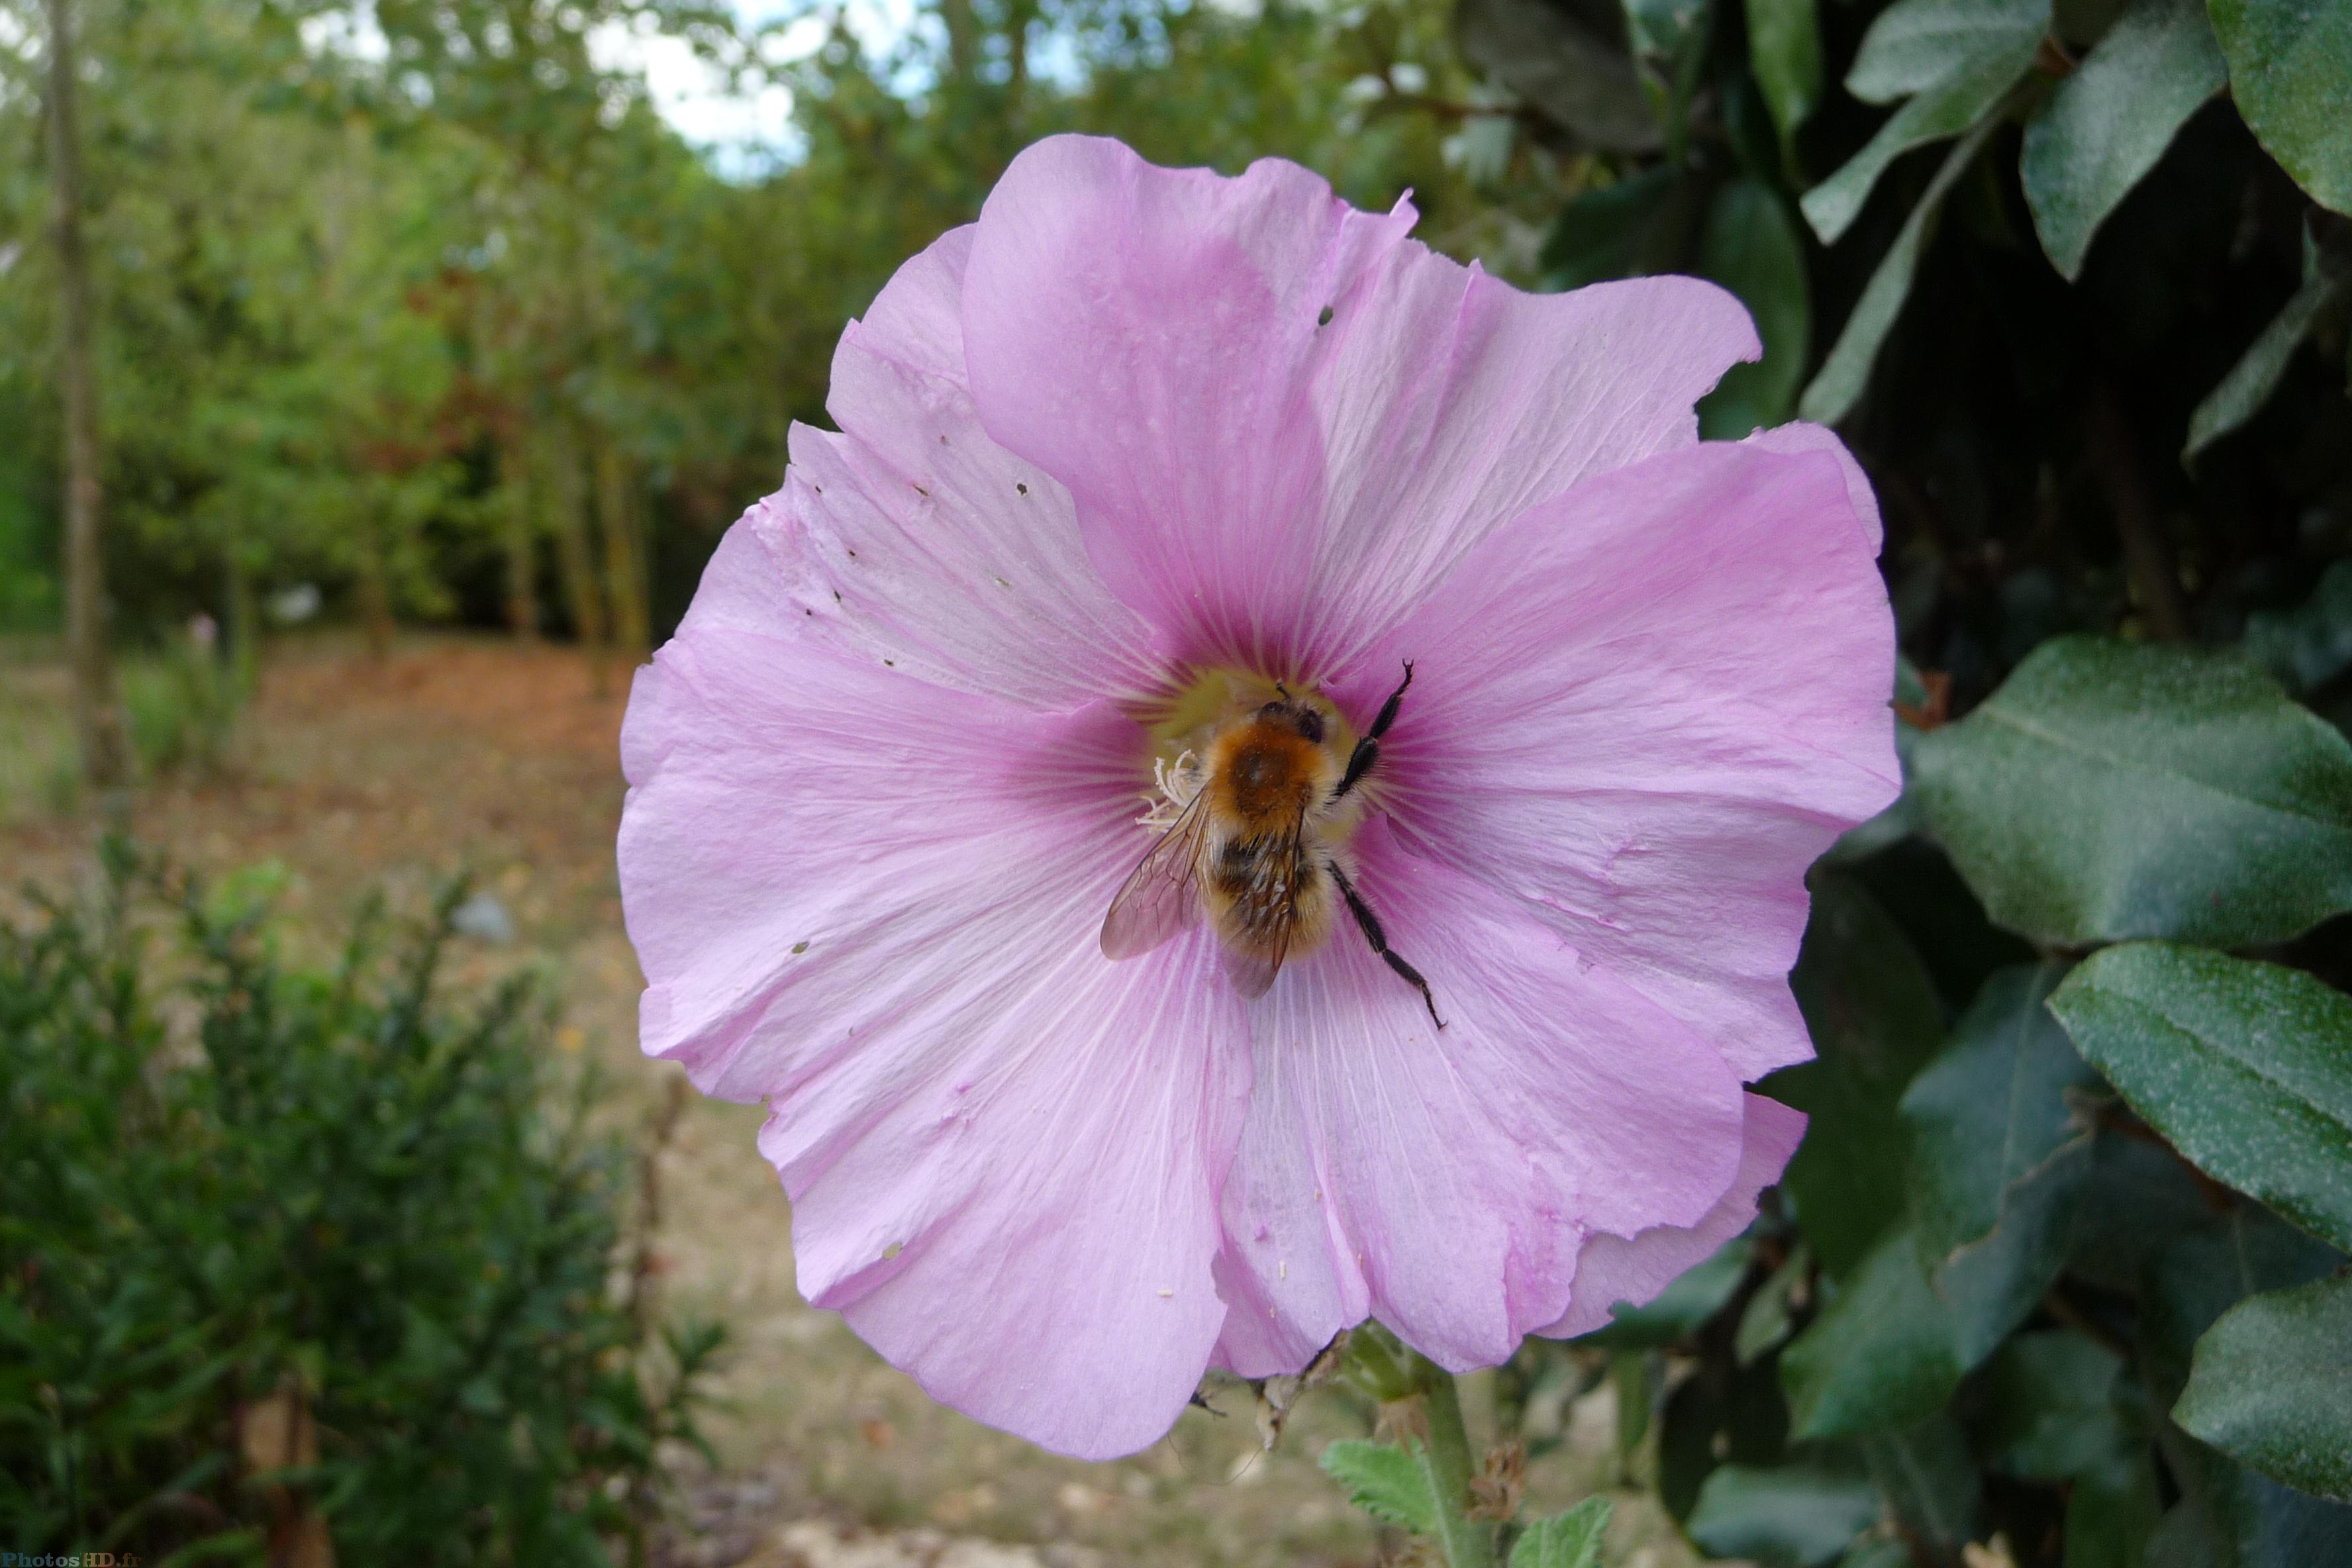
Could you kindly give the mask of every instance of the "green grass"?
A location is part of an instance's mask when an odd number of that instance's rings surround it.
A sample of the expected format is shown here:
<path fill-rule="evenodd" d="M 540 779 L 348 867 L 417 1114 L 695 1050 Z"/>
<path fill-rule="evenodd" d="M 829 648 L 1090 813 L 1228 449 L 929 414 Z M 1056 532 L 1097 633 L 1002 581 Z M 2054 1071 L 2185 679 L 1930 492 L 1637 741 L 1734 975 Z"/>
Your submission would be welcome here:
<path fill-rule="evenodd" d="M 118 662 L 117 689 L 139 784 L 151 784 L 171 775 L 213 775 L 230 763 L 248 688 L 212 658 L 189 647 L 131 657 Z M 36 662 L 29 647 L 0 650 L 0 826 L 75 812 L 82 803 L 81 772 L 65 669 L 55 662 Z"/>
<path fill-rule="evenodd" d="M 14 825 L 39 816 L 71 812 L 80 799 L 79 760 L 71 731 L 61 670 L 0 664 L 0 825 Z"/>

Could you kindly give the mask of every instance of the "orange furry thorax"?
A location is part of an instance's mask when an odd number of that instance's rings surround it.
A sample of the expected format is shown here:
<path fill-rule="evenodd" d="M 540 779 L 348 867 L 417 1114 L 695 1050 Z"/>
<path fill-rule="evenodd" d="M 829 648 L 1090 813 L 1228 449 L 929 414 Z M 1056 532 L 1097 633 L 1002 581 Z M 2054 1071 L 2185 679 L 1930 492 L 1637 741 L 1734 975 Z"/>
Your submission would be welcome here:
<path fill-rule="evenodd" d="M 1309 805 L 1328 790 L 1334 780 L 1330 756 L 1326 748 L 1307 740 L 1288 724 L 1259 718 L 1224 731 L 1215 739 L 1207 760 L 1207 785 L 1213 793 L 1210 805 L 1215 816 L 1243 837 L 1296 831 Z"/>

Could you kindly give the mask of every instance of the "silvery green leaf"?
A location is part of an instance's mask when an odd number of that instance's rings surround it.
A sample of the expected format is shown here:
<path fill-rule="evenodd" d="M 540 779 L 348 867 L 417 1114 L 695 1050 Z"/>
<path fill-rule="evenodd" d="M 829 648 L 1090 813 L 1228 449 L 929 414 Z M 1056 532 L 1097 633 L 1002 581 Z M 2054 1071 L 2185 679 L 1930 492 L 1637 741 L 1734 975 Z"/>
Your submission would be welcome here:
<path fill-rule="evenodd" d="M 2045 252 L 2063 277 L 2075 279 L 2101 224 L 2156 163 L 2189 116 L 2224 85 L 2227 68 L 2201 0 L 2137 0 L 2038 109 L 2027 126 L 2021 164 L 2023 189 Z"/>

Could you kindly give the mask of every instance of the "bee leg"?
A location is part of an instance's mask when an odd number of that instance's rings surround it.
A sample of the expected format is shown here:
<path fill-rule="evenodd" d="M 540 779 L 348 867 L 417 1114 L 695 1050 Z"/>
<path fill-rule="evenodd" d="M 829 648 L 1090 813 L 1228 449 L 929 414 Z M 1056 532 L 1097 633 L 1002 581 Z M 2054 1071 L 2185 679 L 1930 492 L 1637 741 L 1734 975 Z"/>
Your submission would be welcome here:
<path fill-rule="evenodd" d="M 1404 679 L 1385 701 L 1370 728 L 1356 743 L 1342 778 L 1330 797 L 1335 801 L 1348 795 L 1372 768 L 1379 755 L 1379 741 L 1395 721 L 1402 700 L 1412 679 L 1412 662 L 1404 661 Z"/>
<path fill-rule="evenodd" d="M 1391 949 L 1378 918 L 1336 863 L 1326 860 L 1325 867 L 1340 891 L 1370 947 L 1391 970 L 1420 992 L 1433 1023 L 1441 1031 L 1445 1026 L 1436 1013 L 1431 990 L 1425 979 L 1411 963 Z"/>

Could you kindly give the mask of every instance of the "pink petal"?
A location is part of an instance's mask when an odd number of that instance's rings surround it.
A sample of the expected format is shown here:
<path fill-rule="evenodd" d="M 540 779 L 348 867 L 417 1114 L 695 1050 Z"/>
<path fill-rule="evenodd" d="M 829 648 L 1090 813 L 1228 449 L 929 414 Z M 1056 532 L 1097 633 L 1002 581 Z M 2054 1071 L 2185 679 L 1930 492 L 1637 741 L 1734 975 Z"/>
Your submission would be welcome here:
<path fill-rule="evenodd" d="M 1806 921 L 1805 868 L 1843 829 L 1882 809 L 1900 788 L 1888 700 L 1894 658 L 1892 615 L 1842 467 L 1826 455 L 1714 443 L 1670 453 L 1590 481 L 1489 538 L 1344 687 L 1350 711 L 1370 712 L 1404 658 L 1416 660 L 1416 682 L 1381 756 L 1379 794 L 1406 846 L 1511 894 L 1566 942 L 1700 1030 L 1748 1079 L 1811 1054 L 1785 980 Z"/>
<path fill-rule="evenodd" d="M 1109 896 L 1145 843 L 1135 826 L 1135 726 L 1107 705 L 1055 716 L 918 681 L 812 646 L 708 626 L 683 634 L 638 679 L 624 742 L 631 789 L 620 846 L 625 914 L 648 979 L 642 1028 L 647 1050 L 682 1061 L 706 1093 L 771 1102 L 761 1142 L 794 1203 L 793 1239 L 801 1285 L 942 1401 L 1057 1450 L 1097 1458 L 1133 1450 L 1164 1433 L 1196 1384 L 1226 1313 L 1213 1282 L 1218 1192 L 1249 1091 L 1244 1023 L 1200 934 L 1124 965 L 1103 960 L 1094 938 Z"/>
<path fill-rule="evenodd" d="M 1250 1073 L 1239 1001 L 1211 979 L 1210 937 L 1200 931 L 1118 967 L 1087 949 L 1056 949 L 1007 995 L 980 994 L 932 1026 L 940 1050 L 919 1075 L 842 1065 L 780 1104 L 761 1141 L 792 1193 L 800 1284 L 814 1305 L 842 1310 L 852 1329 L 939 1401 L 1062 1453 L 1096 1460 L 1132 1453 L 1166 1435 L 1196 1387 L 1228 1313 L 1210 1267 L 1219 1246 L 1218 1190 L 1246 1108 Z M 1008 936 L 1045 945 L 1083 922 L 1064 908 Z"/>
<path fill-rule="evenodd" d="M 1314 368 L 1314 392 L 1329 476 L 1314 580 L 1306 595 L 1313 669 L 1346 669 L 1422 600 L 1483 538 L 1587 479 L 1697 440 L 1695 405 L 1731 364 L 1761 353 L 1749 317 L 1734 296 L 1696 278 L 1657 277 L 1600 284 L 1563 294 L 1532 295 L 1411 243 L 1392 251 L 1355 310 L 1332 321 L 1339 333 L 1327 362 Z"/>
<path fill-rule="evenodd" d="M 725 533 L 709 563 L 679 628 L 681 636 L 699 630 L 728 630 L 797 641 L 819 636 L 807 609 L 800 526 L 782 490 L 753 503 Z"/>
<path fill-rule="evenodd" d="M 981 430 L 964 380 L 958 305 L 971 230 L 954 229 L 901 268 L 862 322 L 850 324 L 835 353 L 828 405 L 843 434 L 794 426 L 783 507 L 801 521 L 793 574 L 802 613 L 844 647 L 936 682 L 1049 710 L 1152 689 L 1160 673 L 1147 626 L 1112 595 L 1087 560 L 1069 492 L 1053 478 L 998 446 Z"/>
<path fill-rule="evenodd" d="M 1070 485 L 1093 559 L 1119 596 L 1184 642 L 1171 652 L 1267 661 L 1293 615 L 1314 544 L 1323 461 L 1302 372 L 1317 343 L 1319 310 L 1349 293 L 1378 254 L 1398 244 L 1412 220 L 1409 208 L 1381 218 L 1353 211 L 1307 169 L 1274 159 L 1258 162 L 1240 179 L 1153 168 L 1117 142 L 1062 135 L 1038 142 L 1018 156 L 985 203 L 965 282 L 963 313 L 971 386 L 990 434 Z"/>
<path fill-rule="evenodd" d="M 1378 818 L 1360 833 L 1359 888 L 1381 917 L 1392 944 L 1428 977 L 1447 1027 L 1433 1029 L 1418 994 L 1380 963 L 1350 926 L 1324 950 L 1286 967 L 1251 1018 L 1255 1074 L 1248 1122 L 1224 1189 L 1225 1250 L 1217 1273 L 1234 1310 L 1216 1353 L 1221 1363 L 1245 1376 L 1296 1371 L 1335 1333 L 1371 1314 L 1449 1369 L 1493 1364 L 1566 1310 L 1578 1248 L 1588 1232 L 1699 1223 L 1732 1183 L 1740 1149 L 1742 1108 L 1738 1081 L 1710 1042 L 1575 952 L 1509 899 L 1460 872 L 1406 854 Z"/>
<path fill-rule="evenodd" d="M 1528 296 L 1405 239 L 1411 207 L 1376 217 L 1345 206 L 1308 171 L 1269 159 L 1235 179 L 1150 166 L 1118 142 L 1067 136 L 1041 141 L 1016 159 L 984 206 L 965 278 L 962 316 L 971 386 L 988 432 L 1071 487 L 1087 546 L 1112 589 L 1161 629 L 1169 654 L 1309 673 L 1343 667 L 1485 533 L 1581 478 L 1696 439 L 1693 403 L 1731 363 L 1759 352 L 1748 316 L 1727 293 L 1688 279 L 1652 279 L 1556 296 Z"/>
<path fill-rule="evenodd" d="M 1697 1225 L 1686 1227 L 1657 1226 L 1631 1237 L 1599 1233 L 1586 1241 L 1577 1264 L 1570 1306 L 1560 1320 L 1537 1331 L 1550 1337 L 1572 1338 L 1607 1325 L 1616 1303 L 1647 1304 L 1681 1276 L 1745 1230 L 1755 1216 L 1759 1194 L 1777 1181 L 1805 1131 L 1806 1117 L 1763 1096 L 1746 1095 L 1745 1137 L 1738 1173 L 1729 1190 Z"/>
<path fill-rule="evenodd" d="M 1796 422 L 1774 427 L 1759 429 L 1743 438 L 1742 444 L 1788 455 L 1824 451 L 1839 463 L 1855 518 L 1861 522 L 1874 554 L 1883 543 L 1883 524 L 1877 501 L 1866 473 L 1840 437 L 1832 429 L 1817 424 Z"/>

